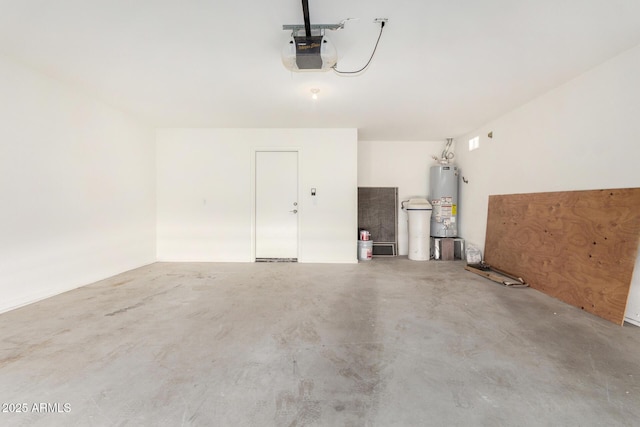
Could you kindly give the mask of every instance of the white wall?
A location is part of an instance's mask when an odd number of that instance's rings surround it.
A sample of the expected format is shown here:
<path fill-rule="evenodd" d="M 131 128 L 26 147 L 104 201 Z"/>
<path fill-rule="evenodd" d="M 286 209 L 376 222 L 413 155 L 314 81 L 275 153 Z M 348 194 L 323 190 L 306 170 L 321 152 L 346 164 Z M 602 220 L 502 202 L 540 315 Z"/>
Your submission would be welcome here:
<path fill-rule="evenodd" d="M 160 261 L 227 261 L 248 262 L 253 260 L 253 181 L 254 174 L 252 158 L 256 149 L 293 147 L 299 149 L 300 163 L 299 233 L 299 262 L 357 262 L 357 131 L 353 129 L 158 129 L 157 134 L 157 256 Z M 311 187 L 317 188 L 317 197 L 310 197 Z"/>
<path fill-rule="evenodd" d="M 427 198 L 429 189 L 429 168 L 437 163 L 430 156 L 441 154 L 445 145 L 444 141 L 427 142 L 387 141 L 359 141 L 358 146 L 358 187 L 398 187 L 398 255 L 408 255 L 408 233 L 407 214 L 400 207 L 400 201 L 418 197 Z"/>
<path fill-rule="evenodd" d="M 5 311 L 154 261 L 155 231 L 154 160 L 153 131 L 136 123 L 125 115 L 4 57 L 0 57 L 0 191 L 2 201 L 0 221 L 0 311 Z"/>
<path fill-rule="evenodd" d="M 483 127 L 457 139 L 457 158 L 463 175 L 470 182 L 460 186 L 460 230 L 463 237 L 480 247 L 484 247 L 488 201 L 488 195 L 519 193 L 640 187 L 640 45 L 610 60 Z M 639 274 L 635 274 L 629 306 L 640 312 Z M 480 148 L 470 153 L 466 147 L 468 140 L 475 135 L 480 135 Z M 487 137 L 488 131 L 493 131 L 493 140 Z"/>
<path fill-rule="evenodd" d="M 640 46 L 637 46 L 519 108 L 469 134 L 456 138 L 456 159 L 469 183 L 460 185 L 461 209 L 460 226 L 461 234 L 483 248 L 485 238 L 488 198 L 489 194 L 503 194 L 634 187 L 640 186 Z M 467 148 L 469 138 L 480 135 L 480 148 L 470 153 Z M 493 131 L 493 140 L 487 137 L 488 131 Z"/>
<path fill-rule="evenodd" d="M 640 248 L 637 256 L 629 294 L 625 316 L 626 320 L 640 327 Z"/>

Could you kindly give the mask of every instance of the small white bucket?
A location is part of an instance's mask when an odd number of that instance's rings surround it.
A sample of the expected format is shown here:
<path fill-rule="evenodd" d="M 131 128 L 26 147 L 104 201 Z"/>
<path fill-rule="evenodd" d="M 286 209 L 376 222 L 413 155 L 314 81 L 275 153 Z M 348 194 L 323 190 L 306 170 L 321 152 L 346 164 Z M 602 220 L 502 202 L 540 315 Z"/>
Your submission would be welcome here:
<path fill-rule="evenodd" d="M 359 240 L 358 243 L 358 260 L 365 261 L 369 261 L 373 258 L 372 257 L 373 242 L 369 240 L 367 241 L 363 240 Z"/>

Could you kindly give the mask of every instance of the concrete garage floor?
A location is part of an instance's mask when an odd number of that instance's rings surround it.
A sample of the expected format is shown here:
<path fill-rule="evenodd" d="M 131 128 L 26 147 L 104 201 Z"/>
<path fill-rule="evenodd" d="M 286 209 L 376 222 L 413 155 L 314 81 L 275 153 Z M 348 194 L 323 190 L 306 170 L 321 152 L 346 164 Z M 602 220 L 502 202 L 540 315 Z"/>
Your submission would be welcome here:
<path fill-rule="evenodd" d="M 0 315 L 0 400 L 7 411 L 10 404 L 26 404 L 26 413 L 0 413 L 0 425 L 72 426 L 169 426 L 190 425 L 213 426 L 339 426 L 518 425 L 589 426 L 638 425 L 640 418 L 640 327 L 617 326 L 531 289 L 509 289 L 463 270 L 463 262 L 414 262 L 401 258 L 378 258 L 358 265 L 206 263 L 157 263 Z"/>

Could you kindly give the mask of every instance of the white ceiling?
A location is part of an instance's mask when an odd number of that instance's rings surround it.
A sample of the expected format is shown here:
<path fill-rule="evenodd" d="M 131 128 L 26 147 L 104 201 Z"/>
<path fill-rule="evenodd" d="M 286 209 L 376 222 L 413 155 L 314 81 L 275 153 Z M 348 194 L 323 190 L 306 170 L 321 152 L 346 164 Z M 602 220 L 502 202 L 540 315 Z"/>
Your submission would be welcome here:
<path fill-rule="evenodd" d="M 340 70 L 356 69 L 366 63 L 380 29 L 373 18 L 389 18 L 371 68 L 357 77 L 341 77 L 331 72 L 292 73 L 283 68 L 279 54 L 291 35 L 281 25 L 303 23 L 301 0 L 57 0 L 0 0 L 0 52 L 75 86 L 158 127 L 357 127 L 362 140 L 437 140 L 466 133 L 608 59 L 640 43 L 640 0 L 309 0 L 311 23 L 336 23 L 346 18 L 360 18 L 346 23 L 344 30 L 327 33 L 338 50 Z M 320 88 L 319 99 L 312 102 L 310 88 Z"/>

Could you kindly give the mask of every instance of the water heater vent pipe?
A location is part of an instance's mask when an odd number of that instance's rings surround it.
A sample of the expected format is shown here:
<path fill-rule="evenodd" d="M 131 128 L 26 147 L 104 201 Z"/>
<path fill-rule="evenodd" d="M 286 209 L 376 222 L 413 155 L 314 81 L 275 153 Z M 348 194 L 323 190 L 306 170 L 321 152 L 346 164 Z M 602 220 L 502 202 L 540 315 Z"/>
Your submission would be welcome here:
<path fill-rule="evenodd" d="M 439 163 L 439 164 L 446 165 L 455 157 L 455 155 L 452 150 L 451 152 L 450 150 L 453 142 L 453 138 L 447 138 L 447 141 L 445 147 L 439 159 L 436 155 L 431 157 Z"/>

